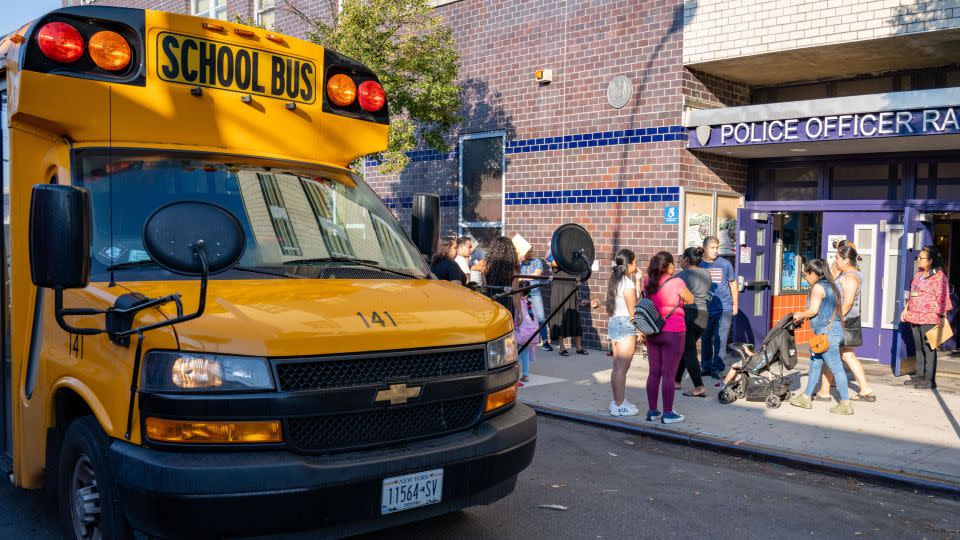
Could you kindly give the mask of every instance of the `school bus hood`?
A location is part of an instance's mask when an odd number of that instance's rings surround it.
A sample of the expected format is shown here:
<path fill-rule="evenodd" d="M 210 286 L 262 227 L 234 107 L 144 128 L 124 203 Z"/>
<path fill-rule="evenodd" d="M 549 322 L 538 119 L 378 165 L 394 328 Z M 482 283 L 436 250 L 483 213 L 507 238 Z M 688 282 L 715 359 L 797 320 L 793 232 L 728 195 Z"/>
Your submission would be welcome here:
<path fill-rule="evenodd" d="M 272 357 L 349 353 L 369 351 L 451 346 L 481 343 L 501 337 L 512 329 L 511 316 L 507 310 L 483 296 L 454 283 L 434 280 L 350 280 L 266 279 L 245 281 L 209 281 L 206 311 L 201 318 L 175 326 L 181 349 Z M 185 313 L 192 313 L 197 304 L 200 283 L 192 281 L 123 283 L 127 289 L 156 297 L 178 292 L 182 294 Z M 138 323 L 150 322 L 155 316 L 145 312 L 138 319 Z M 172 303 L 163 309 L 168 317 L 175 314 Z M 150 341 L 148 333 L 144 344 L 149 349 Z M 118 291 L 116 287 L 102 291 Z"/>

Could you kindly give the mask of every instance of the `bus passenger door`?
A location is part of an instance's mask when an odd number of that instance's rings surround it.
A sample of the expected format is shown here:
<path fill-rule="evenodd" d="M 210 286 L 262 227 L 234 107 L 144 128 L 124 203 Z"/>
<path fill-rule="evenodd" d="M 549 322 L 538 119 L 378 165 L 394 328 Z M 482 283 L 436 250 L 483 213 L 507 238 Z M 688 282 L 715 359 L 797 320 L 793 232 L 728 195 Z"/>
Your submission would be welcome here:
<path fill-rule="evenodd" d="M 770 322 L 771 308 L 771 255 L 772 235 L 771 214 L 743 209 L 738 209 L 738 230 L 736 256 L 736 272 L 739 288 L 739 312 L 734 318 L 732 342 L 741 342 L 759 344 L 771 326 Z"/>
<path fill-rule="evenodd" d="M 0 228 L 0 243 L 4 257 L 0 264 L 0 337 L 0 389 L 0 472 L 8 473 L 12 468 L 12 403 L 10 342 L 10 322 L 9 318 L 10 294 L 9 262 L 10 258 L 9 223 L 10 210 L 9 205 L 9 170 L 10 158 L 7 116 L 7 94 L 4 80 L 0 80 L 0 154 L 2 154 L 2 167 L 0 167 L 0 183 L 3 189 L 2 228 Z"/>

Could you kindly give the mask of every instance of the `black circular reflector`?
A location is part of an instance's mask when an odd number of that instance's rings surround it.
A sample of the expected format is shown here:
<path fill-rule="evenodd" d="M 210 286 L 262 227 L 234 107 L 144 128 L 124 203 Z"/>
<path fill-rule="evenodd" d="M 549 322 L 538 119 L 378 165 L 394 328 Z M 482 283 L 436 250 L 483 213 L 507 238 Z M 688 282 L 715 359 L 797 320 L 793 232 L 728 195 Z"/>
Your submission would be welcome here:
<path fill-rule="evenodd" d="M 227 270 L 238 263 L 244 252 L 246 243 L 244 231 L 238 219 L 228 210 L 212 203 L 197 201 L 182 201 L 168 204 L 157 209 L 147 218 L 143 232 L 143 245 L 151 259 L 164 269 L 180 275 L 197 276 L 202 275 L 202 264 L 196 253 L 196 244 L 202 241 L 210 275 Z"/>
<path fill-rule="evenodd" d="M 570 223 L 559 226 L 553 233 L 551 241 L 551 252 L 558 267 L 565 272 L 576 275 L 585 273 L 590 267 L 595 258 L 595 247 L 592 239 L 588 232 L 581 225 Z M 586 261 L 577 254 L 581 252 Z"/>

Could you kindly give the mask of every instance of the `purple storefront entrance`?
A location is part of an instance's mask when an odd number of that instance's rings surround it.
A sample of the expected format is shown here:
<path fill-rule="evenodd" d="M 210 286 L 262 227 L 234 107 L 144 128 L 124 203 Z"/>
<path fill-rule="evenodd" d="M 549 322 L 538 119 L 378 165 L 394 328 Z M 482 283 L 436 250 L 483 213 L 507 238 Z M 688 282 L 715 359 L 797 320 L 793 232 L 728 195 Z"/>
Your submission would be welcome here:
<path fill-rule="evenodd" d="M 950 279 L 954 306 L 960 303 L 954 291 L 960 290 L 960 152 L 960 88 L 953 87 L 779 102 L 713 109 L 693 110 L 685 117 L 689 149 L 696 153 L 721 155 L 746 160 L 749 172 L 746 202 L 738 215 L 737 274 L 741 289 L 741 310 L 734 322 L 734 339 L 757 343 L 776 320 L 803 307 L 808 289 L 801 276 L 803 263 L 821 257 L 833 262 L 834 242 L 842 239 L 854 242 L 861 257 L 863 345 L 857 349 L 858 357 L 889 365 L 897 375 L 914 371 L 912 335 L 900 330 L 899 319 L 916 266 L 916 255 L 924 246 L 934 245 L 944 257 L 944 268 Z M 948 315 L 956 333 L 959 329 L 956 309 Z M 951 354 L 943 354 L 940 367 L 953 363 Z M 798 333 L 798 343 L 810 336 L 807 329 Z M 942 349 L 952 353 L 957 344 L 949 342 Z"/>
<path fill-rule="evenodd" d="M 936 244 L 947 254 L 948 274 L 960 273 L 960 252 L 955 247 L 960 241 L 956 234 L 941 234 L 949 224 L 951 233 L 957 230 L 955 223 L 960 221 L 960 201 L 924 200 L 912 199 L 899 201 L 851 200 L 749 201 L 740 214 L 740 246 L 737 259 L 737 275 L 742 277 L 741 312 L 735 321 L 734 340 L 759 343 L 768 328 L 788 310 L 776 310 L 779 297 L 805 294 L 803 290 L 783 291 L 783 220 L 798 215 L 816 216 L 820 230 L 810 232 L 819 237 L 815 255 L 830 260 L 833 255 L 832 241 L 842 238 L 854 241 L 861 256 L 863 346 L 856 350 L 860 358 L 890 365 L 895 374 L 912 372 L 912 339 L 909 332 L 899 331 L 899 316 L 903 306 L 904 295 L 914 274 L 916 255 L 923 246 Z M 957 331 L 955 311 L 951 319 Z M 956 345 L 948 343 L 946 349 L 953 349 Z"/>

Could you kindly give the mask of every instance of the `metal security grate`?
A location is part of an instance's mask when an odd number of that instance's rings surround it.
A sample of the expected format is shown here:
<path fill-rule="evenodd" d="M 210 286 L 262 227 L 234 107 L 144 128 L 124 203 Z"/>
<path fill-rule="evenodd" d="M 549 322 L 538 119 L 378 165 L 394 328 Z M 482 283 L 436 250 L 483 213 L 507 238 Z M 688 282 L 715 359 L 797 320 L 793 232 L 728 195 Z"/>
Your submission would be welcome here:
<path fill-rule="evenodd" d="M 382 356 L 370 356 L 346 358 L 280 360 L 276 361 L 278 380 L 281 391 L 300 391 L 379 384 L 392 380 L 403 379 L 420 379 L 480 372 L 485 369 L 485 348 L 460 350 L 424 352 L 407 354 L 384 352 Z"/>
<path fill-rule="evenodd" d="M 468 398 L 359 413 L 288 419 L 287 439 L 295 449 L 308 452 L 343 450 L 361 447 L 388 445 L 401 441 L 440 435 L 467 428 L 473 425 L 479 418 L 483 404 L 482 395 Z"/>

